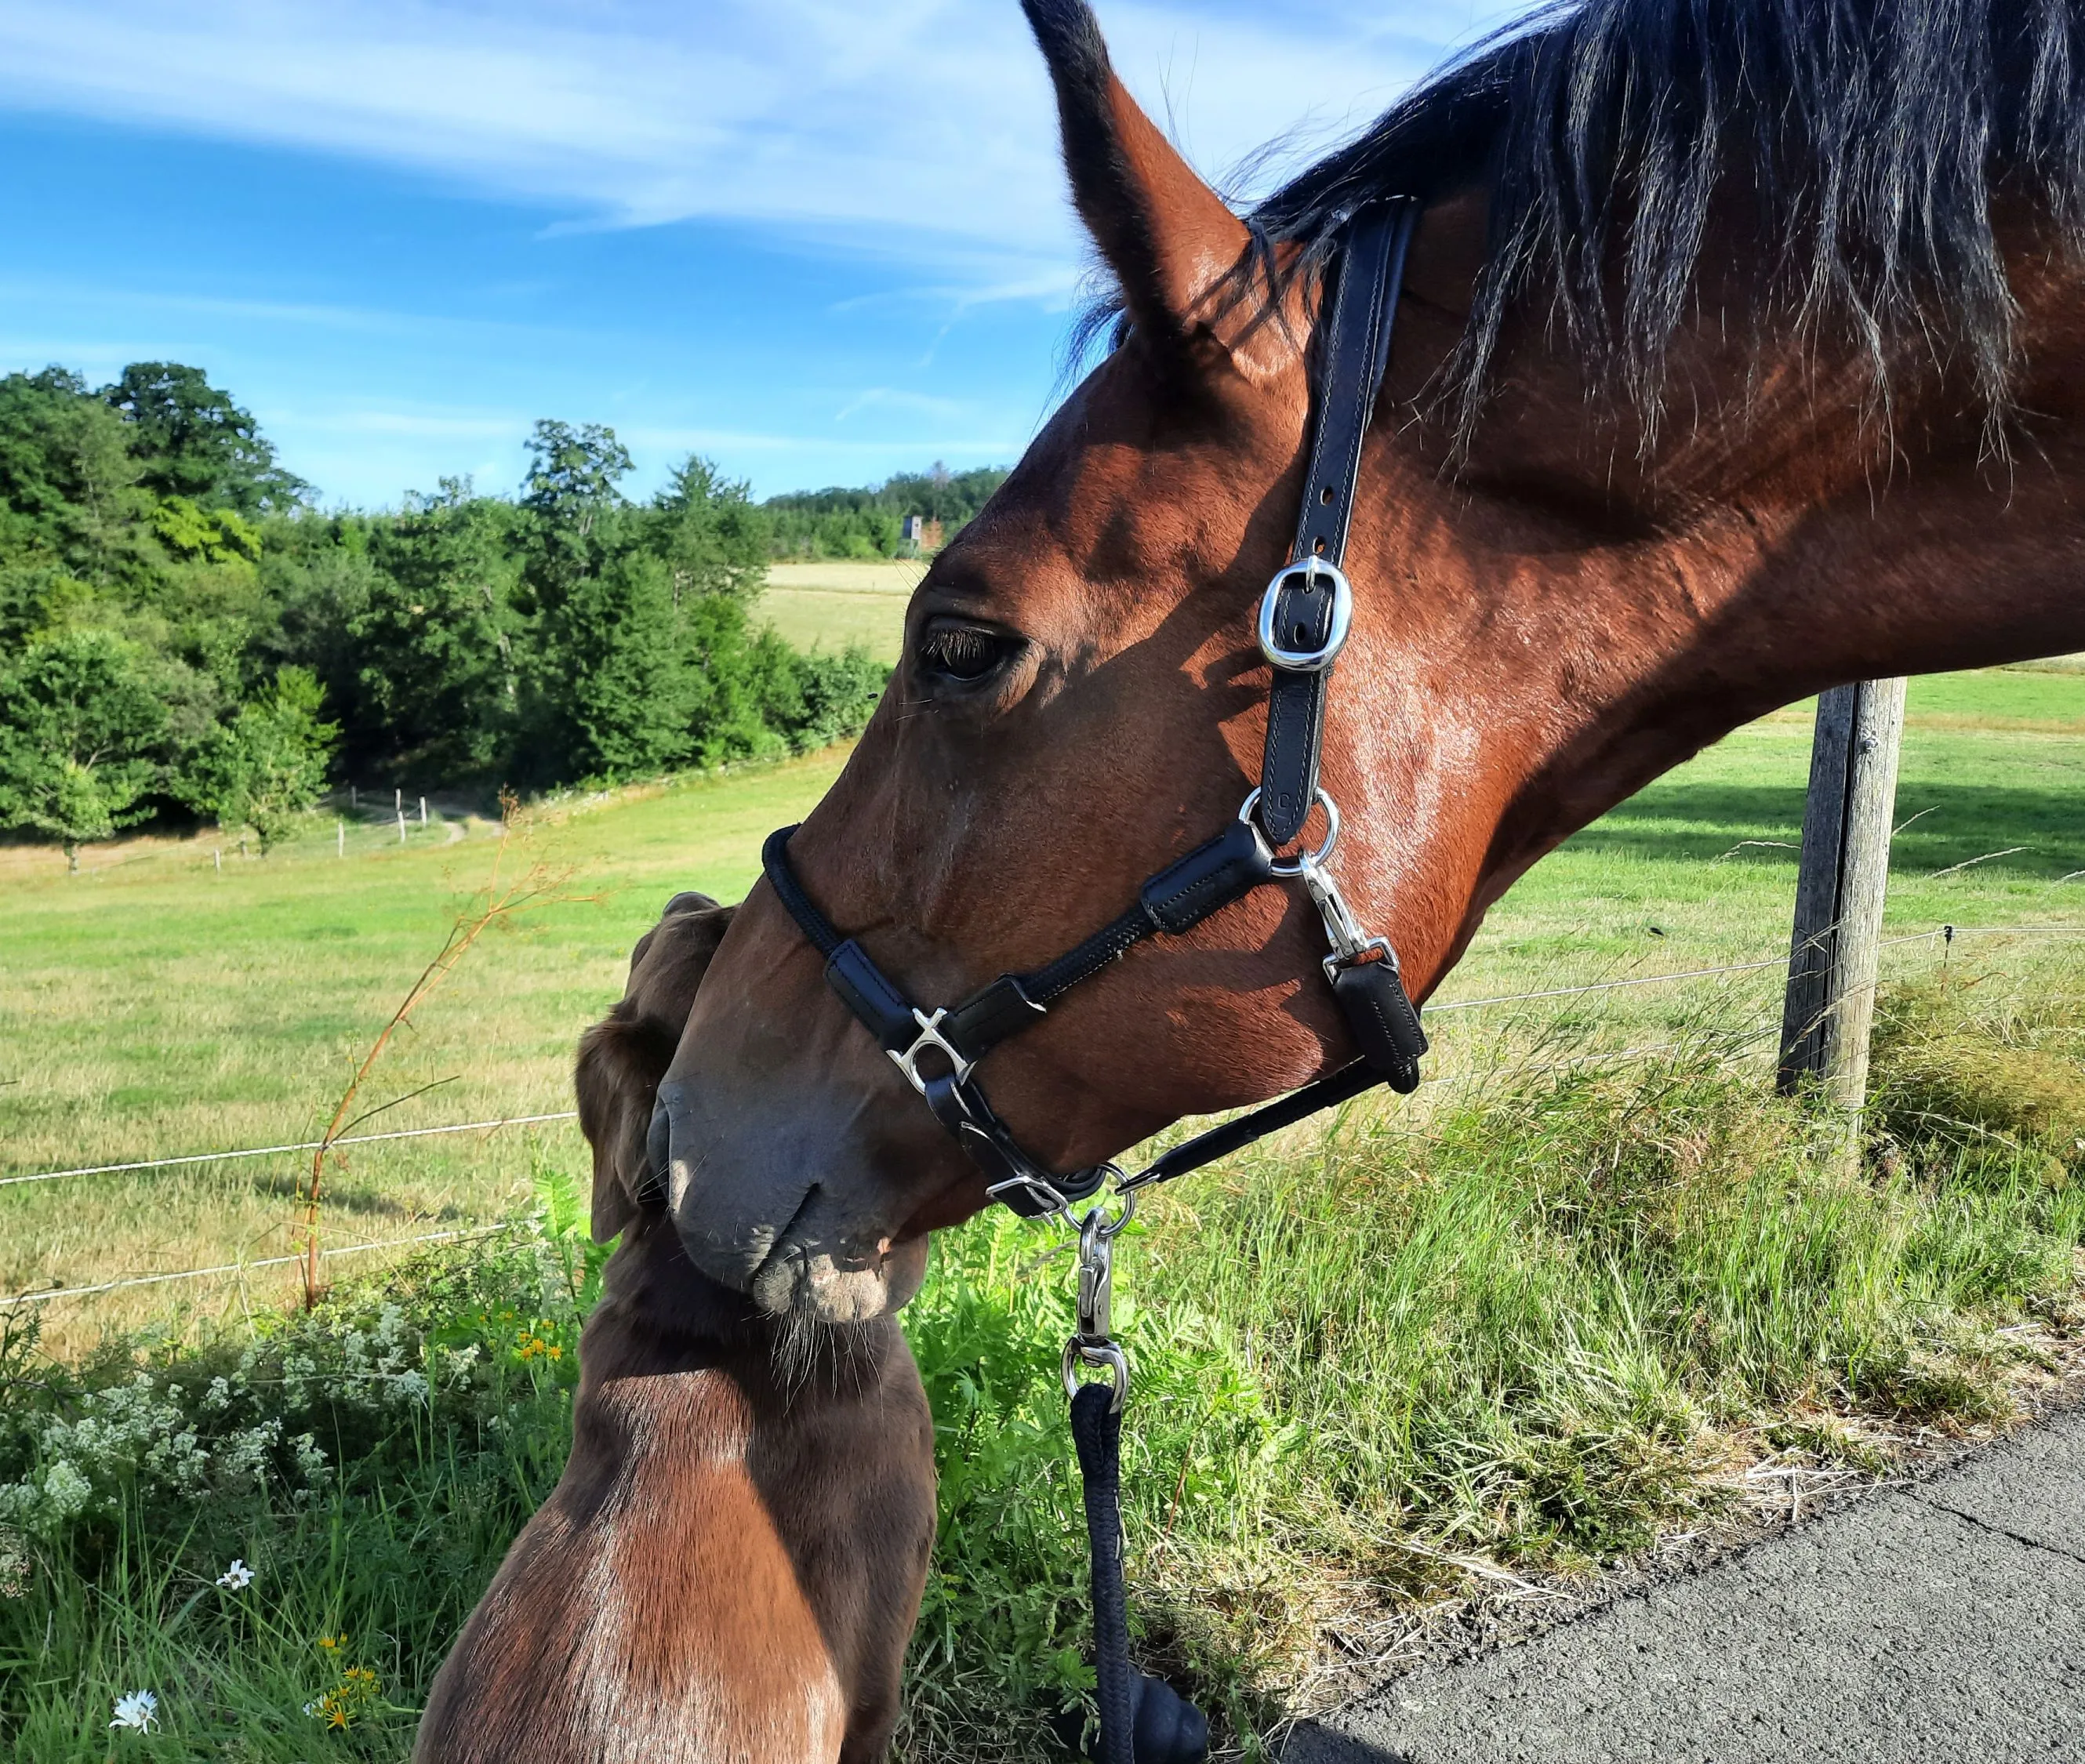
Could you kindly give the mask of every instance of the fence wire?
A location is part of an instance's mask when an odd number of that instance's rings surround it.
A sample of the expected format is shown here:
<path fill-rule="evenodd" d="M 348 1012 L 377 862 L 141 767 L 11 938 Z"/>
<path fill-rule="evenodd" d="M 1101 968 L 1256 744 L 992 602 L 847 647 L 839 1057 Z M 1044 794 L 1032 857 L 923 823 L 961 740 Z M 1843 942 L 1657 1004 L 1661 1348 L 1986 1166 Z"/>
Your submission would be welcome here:
<path fill-rule="evenodd" d="M 338 1138 L 334 1139 L 299 1143 L 72 1168 L 0 1177 L 0 1187 L 78 1177 L 116 1173 L 238 1160 L 381 1142 L 503 1128 L 513 1126 L 576 1119 L 576 1109 Z"/>
<path fill-rule="evenodd" d="M 49 1288 L 0 1298 L 0 1308 L 11 1308 L 30 1303 L 82 1297 L 123 1289 L 201 1278 L 219 1274 L 242 1274 L 261 1269 L 301 1263 L 307 1260 L 304 1252 L 199 1269 L 133 1277 L 87 1286 Z M 339 1247 L 321 1250 L 321 1259 L 407 1246 L 486 1236 L 511 1228 L 503 1223 Z"/>
<path fill-rule="evenodd" d="M 113 1174 L 573 1120 L 578 1111 L 566 1110 L 341 1138 L 2 1177 L 0 1187 L 83 1177 Z M 1425 1009 L 1429 1016 L 1610 992 L 1649 986 L 1756 972 L 1786 965 L 1790 957 L 1779 952 L 1757 960 L 1514 994 L 1430 1003 Z M 123 1289 L 234 1274 L 301 1262 L 301 1253 L 121 1279 L 82 1287 L 54 1288 L 0 1297 L 0 1309 L 49 1300 L 82 1297 Z M 2049 935 L 2085 937 L 2085 927 L 2062 925 L 1978 927 L 1946 925 L 1934 930 L 1879 939 L 1879 949 L 1969 935 Z M 398 1247 L 478 1237 L 509 1228 L 503 1224 L 324 1249 L 321 1259 Z M 1670 1043 L 1586 1054 L 1526 1070 L 1541 1071 L 1603 1061 L 1645 1057 L 1682 1048 L 1687 1042 Z M 1518 1068 L 1506 1067 L 1458 1075 L 1441 1082 L 1459 1083 Z M 1743 1039 L 1748 1043 L 1775 1032 L 1771 1026 Z"/>

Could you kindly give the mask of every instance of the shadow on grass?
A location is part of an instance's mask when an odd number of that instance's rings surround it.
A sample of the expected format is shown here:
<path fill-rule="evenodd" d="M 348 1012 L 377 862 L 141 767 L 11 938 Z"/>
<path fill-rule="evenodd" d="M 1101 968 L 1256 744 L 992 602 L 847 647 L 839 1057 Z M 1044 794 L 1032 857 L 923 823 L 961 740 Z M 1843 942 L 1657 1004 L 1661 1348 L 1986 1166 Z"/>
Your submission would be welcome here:
<path fill-rule="evenodd" d="M 1900 787 L 1892 867 L 1898 874 L 1917 876 L 2014 846 L 2027 846 L 1994 864 L 2017 875 L 2051 880 L 2085 867 L 2085 823 L 2074 778 L 2055 778 L 2047 788 L 1986 786 L 1972 782 L 1938 783 L 1914 776 Z M 1653 861 L 1749 861 L 1794 865 L 1801 830 L 1804 792 L 1778 785 L 1669 782 L 1654 784 L 1565 843 L 1565 850 L 1627 856 Z M 1734 849 L 1751 840 L 1782 842 L 1782 846 Z"/>

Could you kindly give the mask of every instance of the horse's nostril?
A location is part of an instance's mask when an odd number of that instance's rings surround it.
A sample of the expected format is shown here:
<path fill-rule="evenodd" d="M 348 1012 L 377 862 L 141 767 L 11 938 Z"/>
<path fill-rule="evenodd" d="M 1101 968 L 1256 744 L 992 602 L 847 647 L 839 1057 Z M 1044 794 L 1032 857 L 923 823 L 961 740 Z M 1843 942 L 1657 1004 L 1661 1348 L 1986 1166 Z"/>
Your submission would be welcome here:
<path fill-rule="evenodd" d="M 662 1098 L 656 1102 L 648 1131 L 643 1184 L 647 1198 L 665 1199 L 671 1194 L 669 1177 L 671 1139 L 671 1122 L 665 1100 Z"/>

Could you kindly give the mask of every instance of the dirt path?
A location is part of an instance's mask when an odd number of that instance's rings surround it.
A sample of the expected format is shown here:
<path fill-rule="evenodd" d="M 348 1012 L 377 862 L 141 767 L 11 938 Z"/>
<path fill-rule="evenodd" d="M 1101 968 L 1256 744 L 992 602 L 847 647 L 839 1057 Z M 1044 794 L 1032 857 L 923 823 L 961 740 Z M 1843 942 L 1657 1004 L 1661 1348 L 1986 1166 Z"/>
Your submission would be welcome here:
<path fill-rule="evenodd" d="M 1629 1597 L 1518 1647 L 1399 1678 L 1332 1715 L 1299 1726 L 1283 1754 L 1291 1764 L 2057 1764 L 2085 1760 L 2085 1410 L 2073 1408 L 1925 1482 L 1883 1490 L 1801 1528 L 1767 1539 L 1692 1575 Z"/>

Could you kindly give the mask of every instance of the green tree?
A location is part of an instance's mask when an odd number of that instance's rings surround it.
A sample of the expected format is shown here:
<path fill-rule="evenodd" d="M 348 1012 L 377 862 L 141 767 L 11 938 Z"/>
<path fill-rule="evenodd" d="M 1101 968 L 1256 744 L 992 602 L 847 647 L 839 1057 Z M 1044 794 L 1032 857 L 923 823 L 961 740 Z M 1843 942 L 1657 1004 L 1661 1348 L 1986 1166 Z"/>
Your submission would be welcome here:
<path fill-rule="evenodd" d="M 323 692 L 310 671 L 293 666 L 281 668 L 268 695 L 242 706 L 231 723 L 222 727 L 202 746 L 176 782 L 177 791 L 191 808 L 213 816 L 222 828 L 252 827 L 265 853 L 325 791 L 327 763 L 338 739 L 338 726 L 322 719 Z"/>
<path fill-rule="evenodd" d="M 872 558 L 898 555 L 904 549 L 900 528 L 905 515 L 917 515 L 943 524 L 945 542 L 975 515 L 1009 474 L 1004 469 L 986 467 L 953 473 L 937 461 L 928 473 L 896 474 L 880 485 L 790 494 L 771 498 L 759 507 L 769 522 L 772 555 Z"/>
<path fill-rule="evenodd" d="M 83 380 L 65 369 L 53 367 L 35 375 L 14 374 L 0 380 L 0 562 L 16 566 L 51 566 L 91 583 L 104 585 L 137 575 L 144 521 L 152 507 L 121 419 L 87 392 Z"/>
<path fill-rule="evenodd" d="M 162 777 L 159 749 L 166 732 L 167 711 L 147 678 L 137 647 L 105 630 L 62 631 L 30 642 L 0 676 L 0 826 L 26 828 L 61 840 L 71 870 L 77 872 L 79 846 L 145 819 L 151 811 L 145 799 Z"/>
<path fill-rule="evenodd" d="M 358 656 L 358 699 L 383 730 L 383 748 L 368 756 L 389 768 L 448 779 L 485 776 L 498 770 L 510 748 L 518 714 L 520 620 L 512 606 L 518 571 L 512 551 L 516 518 L 512 505 L 473 495 L 468 481 L 450 478 L 431 496 L 410 498 L 406 512 L 373 531 L 370 549 L 376 567 L 362 605 L 348 622 Z"/>
<path fill-rule="evenodd" d="M 306 497 L 310 486 L 278 465 L 274 447 L 261 434 L 257 421 L 226 392 L 210 385 L 202 371 L 184 364 L 156 362 L 131 364 L 100 396 L 108 405 L 129 420 L 131 450 L 141 466 L 144 485 L 159 497 L 182 497 L 207 507 L 229 507 L 248 517 L 292 506 Z"/>
<path fill-rule="evenodd" d="M 690 697 L 700 683 L 692 672 L 667 570 L 656 557 L 632 547 L 609 556 L 599 568 L 582 577 L 545 613 L 538 630 L 537 653 L 551 745 L 537 756 L 538 768 L 558 776 L 631 777 L 658 770 L 685 760 L 691 750 Z"/>
<path fill-rule="evenodd" d="M 676 606 L 706 595 L 723 593 L 749 602 L 762 586 L 771 541 L 770 520 L 750 500 L 749 485 L 722 477 L 714 464 L 691 454 L 672 474 L 665 488 L 655 497 L 649 528 L 652 545 L 669 569 Z"/>
<path fill-rule="evenodd" d="M 537 782 L 577 776 L 623 776 L 669 765 L 687 753 L 689 679 L 669 566 L 644 546 L 644 524 L 616 488 L 632 462 L 610 428 L 539 421 L 530 444 L 531 467 L 522 488 L 523 559 L 516 604 L 529 620 L 529 660 L 520 763 L 523 775 Z"/>
<path fill-rule="evenodd" d="M 573 426 L 548 419 L 537 422 L 529 445 L 531 466 L 523 484 L 520 506 L 530 518 L 524 584 L 539 605 L 548 606 L 580 579 L 598 570 L 613 542 L 616 515 L 627 506 L 616 486 L 633 469 L 631 456 L 610 428 L 598 425 Z"/>
<path fill-rule="evenodd" d="M 257 561 L 261 551 L 260 532 L 236 511 L 227 508 L 205 509 L 185 495 L 168 495 L 161 499 L 153 514 L 152 526 L 156 536 L 174 555 L 186 560 L 210 563 Z"/>

